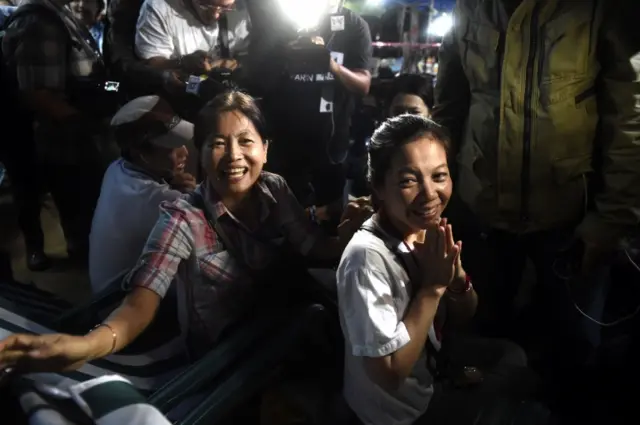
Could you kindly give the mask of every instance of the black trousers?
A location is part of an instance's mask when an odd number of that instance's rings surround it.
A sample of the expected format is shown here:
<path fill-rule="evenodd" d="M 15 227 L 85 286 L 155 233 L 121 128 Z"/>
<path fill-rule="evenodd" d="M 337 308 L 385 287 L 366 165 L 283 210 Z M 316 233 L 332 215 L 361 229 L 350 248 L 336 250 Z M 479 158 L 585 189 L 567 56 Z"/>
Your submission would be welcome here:
<path fill-rule="evenodd" d="M 521 347 L 507 340 L 461 336 L 456 339 L 445 341 L 448 370 L 460 369 L 466 366 L 472 366 L 482 370 L 483 381 L 466 387 L 456 386 L 446 377 L 434 383 L 434 392 L 426 412 L 413 423 L 417 425 L 493 425 L 508 424 L 545 425 L 549 423 L 549 413 L 547 409 L 533 400 L 538 390 L 538 378 L 527 366 L 527 358 Z M 344 406 L 347 410 L 339 413 L 337 423 L 341 425 L 362 424 L 353 412 Z"/>
<path fill-rule="evenodd" d="M 48 186 L 58 210 L 68 249 L 82 256 L 88 253 L 89 236 L 93 214 L 100 192 L 104 173 L 110 163 L 119 156 L 120 151 L 112 137 L 98 126 L 93 134 L 87 131 L 70 131 L 70 127 L 57 127 L 50 123 L 42 123 L 36 130 L 36 142 L 39 149 L 38 156 Z M 73 124 L 64 123 L 69 126 Z"/>
<path fill-rule="evenodd" d="M 11 181 L 11 188 L 18 215 L 18 224 L 24 237 L 27 250 L 42 250 L 44 246 L 44 237 L 41 227 L 40 216 L 42 203 L 46 190 L 45 177 L 37 163 L 33 130 L 31 121 L 16 117 L 16 121 L 9 125 L 17 130 L 15 139 L 0 143 L 0 161 L 4 164 Z"/>
<path fill-rule="evenodd" d="M 545 313 L 539 315 L 540 322 L 535 325 L 539 330 L 547 330 L 546 326 L 553 323 L 552 330 L 560 332 L 561 323 L 566 322 L 569 303 L 566 282 L 560 269 L 566 263 L 569 256 L 577 253 L 574 234 L 574 227 L 569 225 L 545 231 L 523 234 L 488 227 L 478 218 L 454 192 L 444 216 L 452 223 L 456 238 L 463 241 L 462 260 L 466 272 L 470 275 L 479 298 L 478 310 L 476 319 L 480 332 L 488 336 L 515 339 L 527 331 L 518 320 L 515 301 L 521 289 L 528 259 L 534 266 L 536 283 L 531 304 L 532 309 Z"/>
<path fill-rule="evenodd" d="M 560 266 L 568 252 L 572 242 L 573 228 L 561 228 L 552 230 L 522 235 L 495 229 L 490 230 L 486 235 L 486 265 L 488 269 L 480 275 L 486 280 L 478 285 L 478 293 L 483 301 L 478 314 L 497 332 L 505 336 L 511 336 L 523 330 L 516 320 L 515 302 L 522 285 L 524 272 L 527 260 L 530 259 L 535 269 L 536 280 L 531 307 L 540 312 L 538 326 L 545 326 L 555 322 L 558 329 L 557 323 L 567 322 L 568 296 L 565 282 L 562 278 Z"/>
<path fill-rule="evenodd" d="M 460 369 L 466 366 L 472 366 L 482 370 L 483 381 L 468 387 L 458 387 L 446 380 L 435 384 L 433 397 L 425 414 L 415 422 L 419 425 L 455 425 L 490 424 L 494 425 L 504 423 L 519 424 L 517 408 L 524 401 L 533 399 L 537 392 L 538 378 L 527 366 L 527 358 L 521 347 L 507 340 L 483 338 L 460 337 L 451 341 L 447 351 L 448 362 L 453 370 Z M 527 424 L 542 425 L 547 423 L 549 415 L 547 409 L 529 400 L 531 407 L 526 410 Z"/>
<path fill-rule="evenodd" d="M 50 191 L 59 213 L 61 223 L 68 246 L 72 250 L 88 251 L 89 237 L 93 215 L 99 195 L 104 171 L 101 165 L 88 162 L 87 163 L 66 165 L 50 163 L 43 166 Z"/>

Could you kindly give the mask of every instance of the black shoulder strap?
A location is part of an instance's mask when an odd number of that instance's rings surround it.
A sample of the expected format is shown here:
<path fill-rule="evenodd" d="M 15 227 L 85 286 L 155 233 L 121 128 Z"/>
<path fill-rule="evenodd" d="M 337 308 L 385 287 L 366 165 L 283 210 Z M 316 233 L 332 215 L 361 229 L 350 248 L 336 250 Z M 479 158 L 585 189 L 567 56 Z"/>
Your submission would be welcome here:
<path fill-rule="evenodd" d="M 230 59 L 230 53 L 228 35 L 228 20 L 226 14 L 222 14 L 218 21 L 218 31 L 219 29 L 218 38 L 218 43 L 220 50 L 220 57 L 223 59 Z"/>

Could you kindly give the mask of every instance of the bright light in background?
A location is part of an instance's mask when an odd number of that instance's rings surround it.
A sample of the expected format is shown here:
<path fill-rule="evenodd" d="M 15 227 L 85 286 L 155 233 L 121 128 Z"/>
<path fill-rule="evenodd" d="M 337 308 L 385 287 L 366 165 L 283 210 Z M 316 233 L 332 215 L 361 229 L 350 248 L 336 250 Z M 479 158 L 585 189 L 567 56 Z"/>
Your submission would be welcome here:
<path fill-rule="evenodd" d="M 367 0 L 367 4 L 373 6 L 380 6 L 382 4 L 383 0 Z"/>
<path fill-rule="evenodd" d="M 450 14 L 443 14 L 442 15 L 434 19 L 430 24 L 428 28 L 428 34 L 438 37 L 442 37 L 450 31 L 453 26 L 453 20 Z"/>
<path fill-rule="evenodd" d="M 289 20 L 294 23 L 299 30 L 312 29 L 316 27 L 320 21 L 321 17 L 326 15 L 329 7 L 330 0 L 279 0 L 280 6 Z"/>

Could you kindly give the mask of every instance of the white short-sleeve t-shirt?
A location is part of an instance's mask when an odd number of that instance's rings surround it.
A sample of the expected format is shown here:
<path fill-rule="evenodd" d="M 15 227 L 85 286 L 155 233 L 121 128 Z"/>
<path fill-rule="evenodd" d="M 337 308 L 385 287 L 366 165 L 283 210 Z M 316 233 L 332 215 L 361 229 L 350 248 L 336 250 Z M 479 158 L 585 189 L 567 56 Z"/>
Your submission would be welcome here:
<path fill-rule="evenodd" d="M 343 394 L 349 406 L 365 425 L 408 425 L 414 423 L 426 410 L 433 393 L 433 378 L 427 366 L 427 356 L 424 350 L 410 375 L 397 391 L 391 392 L 384 390 L 369 378 L 364 367 L 364 357 L 383 357 L 393 353 L 409 343 L 410 339 L 407 329 L 402 321 L 411 301 L 411 284 L 404 265 L 390 247 L 394 247 L 404 253 L 409 254 L 405 245 L 400 241 L 390 236 L 380 228 L 375 216 L 362 226 L 376 229 L 384 239 L 369 231 L 360 229 L 354 236 L 344 251 L 337 273 L 337 284 L 340 319 L 346 344 Z M 436 350 L 440 347 L 433 326 L 428 336 Z"/>
<path fill-rule="evenodd" d="M 158 57 L 173 59 L 201 50 L 210 53 L 214 57 L 219 56 L 218 35 L 219 31 L 218 22 L 210 26 L 205 26 L 186 5 L 184 0 L 145 0 L 141 8 L 138 20 L 135 41 L 136 54 L 142 59 L 148 59 Z M 226 12 L 227 19 L 229 48 L 233 57 L 243 54 L 248 50 L 250 25 L 248 12 L 240 6 L 237 10 Z"/>
<path fill-rule="evenodd" d="M 136 265 L 149 235 L 159 216 L 159 204 L 164 201 L 172 201 L 182 196 L 181 192 L 174 190 L 165 182 L 159 181 L 136 169 L 125 160 L 119 159 L 109 166 L 104 176 L 99 199 L 94 214 L 90 236 L 89 263 L 89 273 L 93 292 L 97 293 L 117 282 Z"/>

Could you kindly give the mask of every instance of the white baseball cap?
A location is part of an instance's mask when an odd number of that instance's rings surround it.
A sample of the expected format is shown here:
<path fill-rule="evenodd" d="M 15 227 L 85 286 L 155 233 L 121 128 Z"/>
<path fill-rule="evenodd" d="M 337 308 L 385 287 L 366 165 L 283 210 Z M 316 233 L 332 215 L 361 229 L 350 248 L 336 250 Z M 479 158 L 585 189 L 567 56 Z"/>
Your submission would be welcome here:
<path fill-rule="evenodd" d="M 179 117 L 168 102 L 156 95 L 139 97 L 125 104 L 115 115 L 111 121 L 111 125 L 114 130 L 118 144 L 122 147 L 133 147 L 147 143 L 160 147 L 172 149 L 182 147 L 193 139 L 194 129 L 193 124 Z"/>

